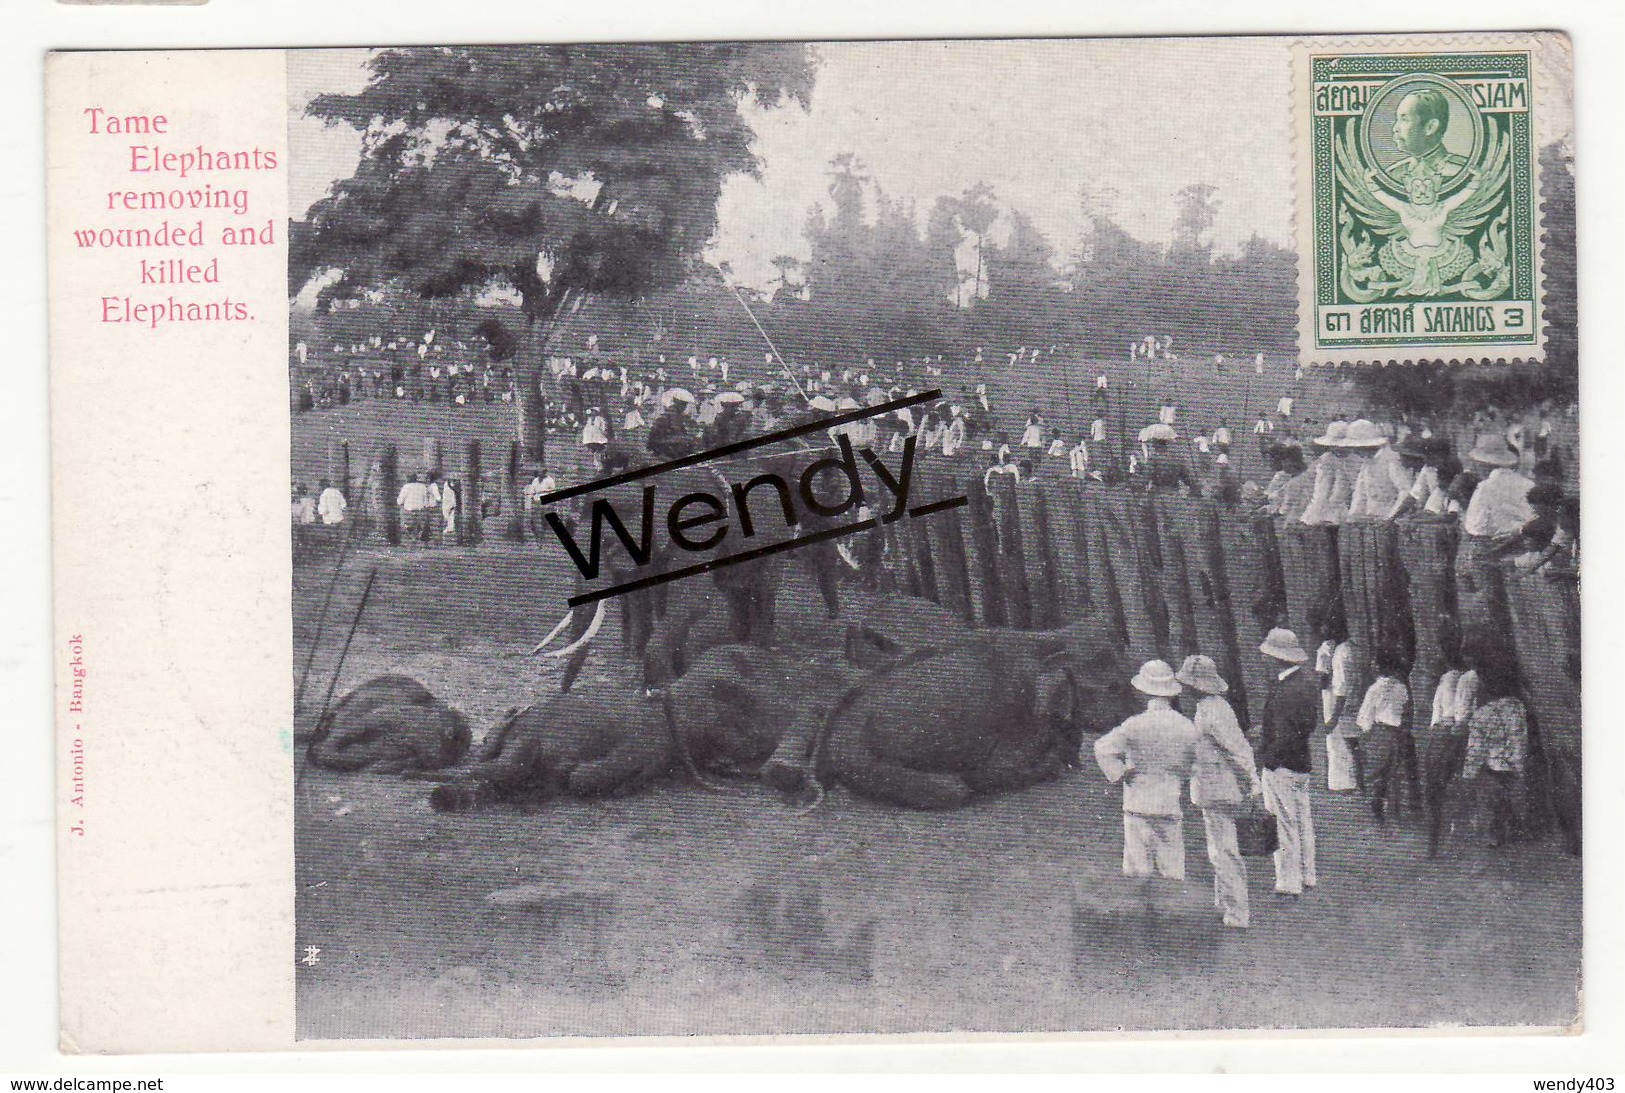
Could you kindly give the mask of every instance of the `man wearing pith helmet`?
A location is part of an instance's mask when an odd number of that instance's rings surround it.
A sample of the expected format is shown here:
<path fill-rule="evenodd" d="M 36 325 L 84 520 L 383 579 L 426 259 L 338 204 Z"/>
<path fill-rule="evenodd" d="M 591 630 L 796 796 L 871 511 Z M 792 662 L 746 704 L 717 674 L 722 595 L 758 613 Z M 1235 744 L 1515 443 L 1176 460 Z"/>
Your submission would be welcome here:
<path fill-rule="evenodd" d="M 1183 880 L 1185 873 L 1181 796 L 1184 781 L 1191 775 L 1198 732 L 1193 722 L 1171 706 L 1182 688 L 1171 667 L 1161 659 L 1146 662 L 1130 682 L 1146 699 L 1146 709 L 1099 738 L 1094 745 L 1096 761 L 1109 781 L 1123 783 L 1124 844 L 1123 871 L 1129 877 Z"/>
<path fill-rule="evenodd" d="M 1198 654 L 1187 657 L 1176 677 L 1186 688 L 1187 700 L 1194 697 L 1193 721 L 1198 732 L 1190 791 L 1191 802 L 1202 808 L 1209 860 L 1214 869 L 1214 902 L 1226 927 L 1245 928 L 1250 924 L 1246 867 L 1238 846 L 1236 815 L 1250 797 L 1262 792 L 1252 749 L 1226 697 L 1228 687 L 1212 657 Z"/>
<path fill-rule="evenodd" d="M 1262 739 L 1256 756 L 1263 771 L 1263 792 L 1265 807 L 1276 816 L 1280 848 L 1274 854 L 1276 876 L 1275 890 L 1278 895 L 1295 897 L 1316 884 L 1315 837 L 1310 809 L 1309 789 L 1311 778 L 1310 741 L 1320 717 L 1318 688 L 1303 666 L 1309 657 L 1292 630 L 1279 627 L 1271 630 L 1259 649 L 1268 662 L 1271 678 L 1262 714 Z"/>

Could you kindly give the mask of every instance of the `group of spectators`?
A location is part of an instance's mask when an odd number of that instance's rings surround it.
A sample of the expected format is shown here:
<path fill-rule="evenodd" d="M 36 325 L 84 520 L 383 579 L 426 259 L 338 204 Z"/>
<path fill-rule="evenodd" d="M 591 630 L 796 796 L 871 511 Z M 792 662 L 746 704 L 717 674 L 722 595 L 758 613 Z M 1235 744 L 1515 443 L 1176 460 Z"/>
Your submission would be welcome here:
<path fill-rule="evenodd" d="M 905 407 L 831 429 L 859 445 L 896 453 L 912 440 L 917 456 L 977 465 L 987 486 L 1071 477 L 1147 491 L 1176 490 L 1308 525 L 1339 525 L 1348 520 L 1426 517 L 1451 520 L 1523 569 L 1572 569 L 1578 564 L 1578 502 L 1563 487 L 1563 466 L 1548 413 L 1527 439 L 1522 424 L 1480 432 L 1463 459 L 1449 437 L 1411 423 L 1380 424 L 1364 418 L 1307 428 L 1294 422 L 1294 392 L 1286 392 L 1252 429 L 1268 482 L 1244 481 L 1234 461 L 1234 439 L 1227 419 L 1182 437 L 1178 400 L 1163 398 L 1154 421 L 1131 436 L 1119 435 L 1109 380 L 1103 373 L 1090 386 L 1088 424 L 1075 439 L 1064 437 L 1036 405 L 1007 430 L 983 380 L 966 381 L 937 401 Z M 631 463 L 675 458 L 755 435 L 935 390 L 948 390 L 941 356 L 843 367 L 787 366 L 768 353 L 759 380 L 746 379 L 726 358 L 690 356 L 686 361 L 617 364 L 589 338 L 587 356 L 550 358 L 555 397 L 546 407 L 546 426 L 552 446 L 575 444 L 584 458 L 555 461 L 564 472 L 597 473 L 607 452 L 618 451 Z M 509 366 L 440 358 L 445 345 L 361 346 L 316 401 L 365 397 L 466 401 L 470 397 L 513 400 L 515 378 Z M 446 501 L 424 502 L 415 488 L 396 502 L 416 527 Z M 558 476 L 539 466 L 527 472 L 526 509 Z M 1045 351 L 1024 347 L 1005 355 L 1013 367 L 1044 367 Z M 427 480 L 423 493 L 445 492 L 446 483 Z M 980 349 L 967 372 L 976 377 Z"/>
<path fill-rule="evenodd" d="M 1396 430 L 1359 418 L 1353 422 L 1333 421 L 1310 444 L 1312 460 L 1298 441 L 1289 438 L 1264 444 L 1264 455 L 1275 474 L 1263 488 L 1248 484 L 1242 488 L 1242 501 L 1290 523 L 1337 527 L 1350 520 L 1390 520 L 1411 516 L 1457 521 L 1463 534 L 1485 544 L 1485 560 L 1510 559 L 1519 570 L 1562 569 L 1577 571 L 1579 559 L 1579 501 L 1564 490 L 1562 458 L 1550 439 L 1550 423 L 1545 421 L 1532 444 L 1525 444 L 1522 427 L 1480 432 L 1462 460 L 1450 439 L 1425 428 Z"/>
<path fill-rule="evenodd" d="M 1512 664 L 1488 651 L 1478 657 L 1453 648 L 1430 701 L 1419 770 L 1406 675 L 1398 661 L 1380 653 L 1370 682 L 1358 696 L 1351 689 L 1358 652 L 1344 636 L 1333 636 L 1311 657 L 1290 628 L 1273 628 L 1257 650 L 1266 662 L 1268 689 L 1252 735 L 1244 731 L 1227 697 L 1229 686 L 1210 656 L 1190 655 L 1177 672 L 1162 659 L 1146 662 L 1131 681 L 1147 707 L 1093 742 L 1094 757 L 1108 781 L 1123 783 L 1124 842 L 1122 872 L 1148 885 L 1156 878 L 1184 880 L 1184 798 L 1201 811 L 1214 881 L 1214 905 L 1226 927 L 1247 928 L 1251 922 L 1247 873 L 1237 825 L 1267 812 L 1273 828 L 1274 894 L 1296 900 L 1315 888 L 1319 881 L 1312 797 L 1314 736 L 1325 735 L 1327 788 L 1331 793 L 1365 795 L 1375 824 L 1387 825 L 1395 816 L 1403 782 L 1410 782 L 1413 801 L 1425 803 L 1431 853 L 1437 853 L 1449 805 L 1465 786 L 1475 825 L 1494 849 L 1519 833 L 1529 726 Z"/>

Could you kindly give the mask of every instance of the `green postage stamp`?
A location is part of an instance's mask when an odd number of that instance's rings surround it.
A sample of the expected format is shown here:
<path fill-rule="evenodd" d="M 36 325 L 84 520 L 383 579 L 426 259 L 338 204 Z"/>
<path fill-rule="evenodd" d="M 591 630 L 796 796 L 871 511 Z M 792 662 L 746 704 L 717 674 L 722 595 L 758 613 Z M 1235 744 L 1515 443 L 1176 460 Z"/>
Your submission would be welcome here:
<path fill-rule="evenodd" d="M 1547 70 L 1568 65 L 1568 41 L 1558 34 L 1529 34 L 1498 42 L 1473 36 L 1403 40 L 1395 51 L 1372 51 L 1370 38 L 1346 50 L 1333 41 L 1309 43 L 1300 49 L 1296 68 L 1299 142 L 1300 346 L 1313 362 L 1542 359 L 1544 348 L 1540 158 L 1544 142 L 1568 130 L 1564 83 L 1543 78 Z"/>

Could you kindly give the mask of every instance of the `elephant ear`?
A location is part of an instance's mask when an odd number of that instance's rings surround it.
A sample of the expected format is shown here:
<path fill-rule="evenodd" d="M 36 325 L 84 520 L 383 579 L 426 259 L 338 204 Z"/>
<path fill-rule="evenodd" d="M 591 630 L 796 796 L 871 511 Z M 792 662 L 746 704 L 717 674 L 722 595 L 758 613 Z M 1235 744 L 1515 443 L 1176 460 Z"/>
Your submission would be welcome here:
<path fill-rule="evenodd" d="M 1078 681 L 1067 653 L 1061 652 L 1045 657 L 1039 665 L 1035 712 L 1041 722 L 1051 726 L 1070 725 L 1076 716 Z"/>
<path fill-rule="evenodd" d="M 903 645 L 868 627 L 852 623 L 847 628 L 844 651 L 845 658 L 849 663 L 861 668 L 878 668 L 895 660 L 905 652 Z"/>

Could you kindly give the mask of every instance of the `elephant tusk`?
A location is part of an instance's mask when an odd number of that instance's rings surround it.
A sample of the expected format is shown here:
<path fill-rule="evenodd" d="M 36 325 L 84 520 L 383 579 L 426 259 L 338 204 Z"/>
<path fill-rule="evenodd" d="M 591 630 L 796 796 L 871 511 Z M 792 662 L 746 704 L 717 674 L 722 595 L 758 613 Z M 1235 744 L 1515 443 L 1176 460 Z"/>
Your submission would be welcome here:
<path fill-rule="evenodd" d="M 565 656 L 592 641 L 602 624 L 605 613 L 605 601 L 599 600 L 592 620 L 586 632 L 578 639 L 562 649 L 549 651 L 543 655 L 556 658 Z"/>
<path fill-rule="evenodd" d="M 552 643 L 568 624 L 574 612 L 567 610 L 561 619 L 542 641 L 535 646 L 531 652 L 532 656 L 536 655 Z"/>
<path fill-rule="evenodd" d="M 792 814 L 797 816 L 806 815 L 817 809 L 824 801 L 826 792 L 820 782 L 814 776 L 813 783 L 814 796 L 812 802 L 803 807 L 793 810 Z"/>

